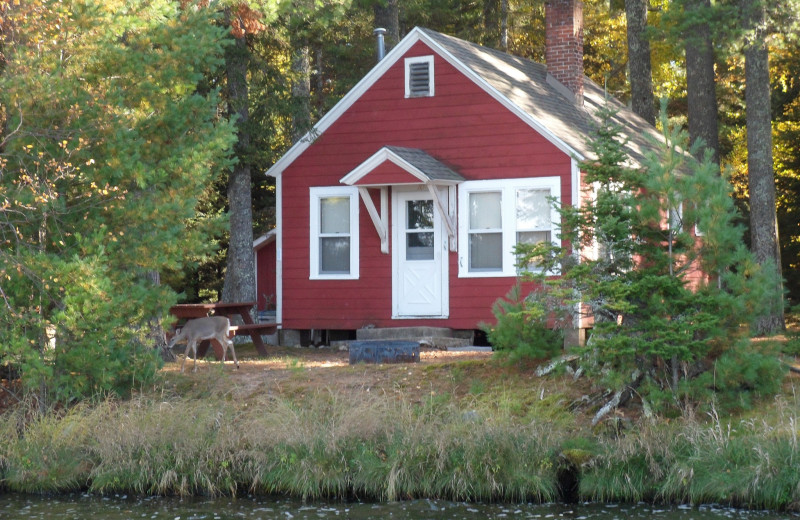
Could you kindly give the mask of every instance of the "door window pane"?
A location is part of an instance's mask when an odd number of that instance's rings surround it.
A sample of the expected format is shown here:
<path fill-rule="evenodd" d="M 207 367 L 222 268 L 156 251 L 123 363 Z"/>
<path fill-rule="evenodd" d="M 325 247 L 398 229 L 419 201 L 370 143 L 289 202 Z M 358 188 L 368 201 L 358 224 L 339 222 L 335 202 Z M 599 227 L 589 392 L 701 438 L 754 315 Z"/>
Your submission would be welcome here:
<path fill-rule="evenodd" d="M 416 229 L 433 229 L 433 200 L 413 200 L 411 201 L 407 201 L 407 229 L 411 230 Z"/>
<path fill-rule="evenodd" d="M 434 249 L 433 245 L 434 239 L 434 234 L 431 232 L 425 232 L 421 233 L 407 233 L 406 254 L 406 260 L 434 260 Z"/>

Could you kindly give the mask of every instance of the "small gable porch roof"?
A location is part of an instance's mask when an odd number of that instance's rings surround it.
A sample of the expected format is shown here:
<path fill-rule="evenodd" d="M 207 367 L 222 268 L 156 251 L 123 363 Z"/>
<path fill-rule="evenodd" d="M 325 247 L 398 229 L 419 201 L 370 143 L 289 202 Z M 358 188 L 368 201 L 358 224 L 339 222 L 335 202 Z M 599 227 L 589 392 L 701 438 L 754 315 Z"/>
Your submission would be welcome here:
<path fill-rule="evenodd" d="M 342 184 L 364 187 L 376 187 L 394 185 L 420 184 L 431 185 L 449 185 L 456 184 L 465 180 L 462 176 L 421 149 L 392 146 L 385 146 L 340 180 Z"/>

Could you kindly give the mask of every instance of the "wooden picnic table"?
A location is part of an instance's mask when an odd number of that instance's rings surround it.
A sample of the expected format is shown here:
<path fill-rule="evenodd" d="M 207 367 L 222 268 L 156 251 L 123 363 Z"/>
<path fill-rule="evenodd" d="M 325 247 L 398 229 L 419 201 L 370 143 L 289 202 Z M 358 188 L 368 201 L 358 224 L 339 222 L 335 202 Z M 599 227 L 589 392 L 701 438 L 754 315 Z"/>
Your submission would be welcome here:
<path fill-rule="evenodd" d="M 261 323 L 255 323 L 251 315 L 251 311 L 255 306 L 257 302 L 219 302 L 215 303 L 179 304 L 171 307 L 169 312 L 178 319 L 173 329 L 179 328 L 186 320 L 213 315 L 227 316 L 231 321 L 231 330 L 234 336 L 246 334 L 250 336 L 258 353 L 263 356 L 267 356 L 267 350 L 261 336 L 265 334 L 273 334 L 277 329 L 277 323 L 273 322 Z M 198 356 L 204 355 L 208 348 L 209 341 L 205 340 L 198 347 Z M 217 358 L 221 358 L 223 353 L 223 347 L 213 340 L 213 345 Z M 234 324 L 237 316 L 241 318 L 242 324 Z"/>

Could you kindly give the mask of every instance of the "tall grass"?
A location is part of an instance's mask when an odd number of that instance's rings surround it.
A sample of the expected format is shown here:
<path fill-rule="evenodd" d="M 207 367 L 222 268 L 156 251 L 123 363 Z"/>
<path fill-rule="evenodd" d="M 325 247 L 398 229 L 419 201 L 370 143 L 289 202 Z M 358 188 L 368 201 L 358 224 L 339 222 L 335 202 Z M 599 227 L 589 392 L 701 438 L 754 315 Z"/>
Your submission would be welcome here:
<path fill-rule="evenodd" d="M 717 503 L 753 508 L 800 510 L 799 400 L 786 398 L 764 407 L 756 418 L 729 420 L 713 415 L 658 424 L 641 423 L 617 437 L 581 430 L 555 414 L 541 391 L 531 402 L 521 401 L 509 387 L 493 396 L 494 408 L 482 396 L 460 401 L 440 394 L 418 402 L 368 392 L 338 393 L 331 391 L 288 397 L 263 394 L 243 400 L 211 393 L 202 399 L 150 396 L 123 401 L 109 400 L 39 417 L 29 409 L 6 414 L 0 424 L 0 487 L 23 492 L 59 492 L 86 489 L 96 492 L 183 495 L 282 494 L 308 499 L 337 498 L 392 500 L 421 497 L 471 501 L 550 501 L 559 499 L 559 473 L 567 464 L 580 469 L 579 495 L 582 500 Z"/>
<path fill-rule="evenodd" d="M 77 407 L 62 415 L 37 415 L 31 411 L 35 405 L 4 413 L 0 427 L 0 484 L 22 492 L 72 491 L 87 487 L 89 474 L 94 462 L 86 450 L 78 449 L 79 446 L 87 446 L 91 444 L 96 422 L 87 407 Z"/>
<path fill-rule="evenodd" d="M 748 418 L 733 420 L 722 419 L 712 412 L 707 422 L 689 419 L 669 425 L 647 425 L 635 433 L 601 443 L 601 454 L 584 468 L 580 491 L 584 499 L 608 501 L 649 501 L 691 503 L 716 503 L 738 507 L 764 509 L 800 509 L 800 452 L 798 448 L 798 402 L 788 403 L 782 398 L 778 398 L 767 414 L 761 414 L 758 419 Z"/>
<path fill-rule="evenodd" d="M 384 396 L 373 397 L 363 394 L 346 397 L 328 391 L 294 400 L 266 395 L 240 403 L 224 398 L 158 400 L 141 398 L 123 402 L 107 401 L 91 407 L 78 408 L 62 416 L 50 415 L 26 424 L 24 436 L 8 426 L 0 430 L 8 440 L 0 454 L 0 477 L 6 488 L 23 491 L 69 491 L 81 488 L 103 493 L 130 492 L 144 494 L 211 495 L 249 493 L 290 495 L 308 499 L 357 497 L 362 499 L 393 500 L 414 497 L 433 497 L 462 500 L 554 500 L 557 496 L 556 472 L 552 462 L 557 451 L 558 436 L 545 425 L 531 424 L 521 427 L 467 413 L 446 402 L 409 403 Z"/>

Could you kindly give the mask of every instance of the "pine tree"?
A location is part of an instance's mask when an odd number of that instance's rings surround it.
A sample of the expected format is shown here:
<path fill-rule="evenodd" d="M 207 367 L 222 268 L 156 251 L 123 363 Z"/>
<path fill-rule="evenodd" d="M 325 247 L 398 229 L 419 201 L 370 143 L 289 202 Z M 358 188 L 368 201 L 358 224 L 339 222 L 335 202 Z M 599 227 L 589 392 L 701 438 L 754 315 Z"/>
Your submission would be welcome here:
<path fill-rule="evenodd" d="M 540 244 L 531 248 L 519 247 L 522 266 L 535 259 L 544 269 L 534 276 L 544 291 L 554 291 L 571 304 L 580 304 L 594 320 L 592 334 L 582 354 L 584 371 L 616 392 L 614 404 L 619 405 L 636 393 L 661 404 L 677 402 L 679 397 L 694 399 L 707 389 L 707 382 L 696 378 L 742 339 L 743 325 L 757 317 L 765 299 L 773 296 L 764 281 L 770 274 L 758 266 L 744 245 L 727 181 L 719 175 L 709 152 L 700 163 L 684 152 L 687 134 L 671 126 L 662 108 L 663 141 L 658 153 L 650 153 L 640 169 L 627 166 L 625 149 L 610 111 L 606 111 L 591 145 L 596 158 L 582 163 L 586 185 L 593 187 L 581 207 L 561 207 L 563 248 Z M 548 279 L 547 274 L 561 272 L 559 279 Z M 779 372 L 777 361 L 771 366 Z"/>
<path fill-rule="evenodd" d="M 4 32 L 7 64 L 0 77 L 0 104 L 8 109 L 7 125 L 0 142 L 0 288 L 4 310 L 0 315 L 0 365 L 12 365 L 43 404 L 51 400 L 64 402 L 108 392 L 122 393 L 155 375 L 160 359 L 145 338 L 151 318 L 162 316 L 178 297 L 170 288 L 153 284 L 150 273 L 180 268 L 188 255 L 210 250 L 207 229 L 200 225 L 186 227 L 201 193 L 218 173 L 228 166 L 228 154 L 234 138 L 232 126 L 217 117 L 218 92 L 197 93 L 196 84 L 222 61 L 224 35 L 206 10 L 182 9 L 173 1 L 139 0 L 122 2 L 28 2 L 13 8 L 4 22 L 15 26 L 14 32 Z"/>

